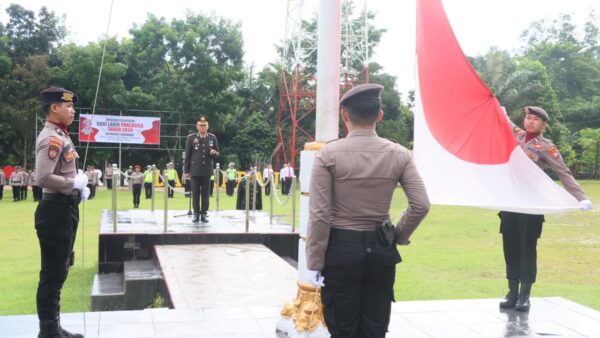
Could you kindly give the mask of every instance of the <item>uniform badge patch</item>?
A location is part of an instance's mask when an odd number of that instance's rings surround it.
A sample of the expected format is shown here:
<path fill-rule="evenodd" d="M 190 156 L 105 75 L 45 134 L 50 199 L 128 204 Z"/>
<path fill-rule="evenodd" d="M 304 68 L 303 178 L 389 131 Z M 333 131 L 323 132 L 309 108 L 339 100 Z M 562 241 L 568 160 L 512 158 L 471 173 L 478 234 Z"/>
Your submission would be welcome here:
<path fill-rule="evenodd" d="M 58 155 L 62 147 L 62 141 L 57 137 L 54 136 L 50 138 L 49 142 L 48 153 L 48 157 L 51 159 L 55 159 Z"/>
<path fill-rule="evenodd" d="M 559 153 L 556 147 L 557 146 L 551 146 L 548 150 L 549 154 L 553 157 L 551 158 L 557 159 L 559 157 Z"/>
<path fill-rule="evenodd" d="M 533 146 L 537 149 L 541 149 L 542 147 L 542 145 L 538 143 L 537 143 Z"/>
<path fill-rule="evenodd" d="M 66 152 L 65 156 L 65 160 L 69 162 L 73 160 L 75 158 L 75 154 L 76 154 L 74 150 L 72 148 L 70 151 Z"/>

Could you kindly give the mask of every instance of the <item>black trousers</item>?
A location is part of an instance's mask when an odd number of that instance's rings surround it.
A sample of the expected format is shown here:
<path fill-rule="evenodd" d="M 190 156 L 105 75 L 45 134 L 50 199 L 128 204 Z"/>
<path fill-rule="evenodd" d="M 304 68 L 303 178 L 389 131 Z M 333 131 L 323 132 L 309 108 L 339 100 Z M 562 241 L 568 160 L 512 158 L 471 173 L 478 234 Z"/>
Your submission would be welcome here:
<path fill-rule="evenodd" d="M 168 180 L 168 185 L 171 186 L 168 189 L 168 197 L 174 198 L 174 189 L 173 189 L 175 187 L 175 180 Z"/>
<path fill-rule="evenodd" d="M 90 190 L 90 195 L 89 199 L 91 199 L 95 197 L 96 187 L 96 185 L 94 184 L 88 184 L 87 186 Z"/>
<path fill-rule="evenodd" d="M 193 209 L 195 214 L 199 213 L 206 214 L 209 206 L 210 184 L 210 176 L 191 176 L 191 185 L 193 200 Z M 201 208 L 200 206 L 200 195 L 202 199 Z"/>
<path fill-rule="evenodd" d="M 236 183 L 236 180 L 227 180 L 226 183 L 226 194 L 229 196 L 233 196 Z"/>
<path fill-rule="evenodd" d="M 216 181 L 212 180 L 210 182 L 210 195 L 212 198 L 214 189 L 215 182 Z"/>
<path fill-rule="evenodd" d="M 107 189 L 112 189 L 112 178 L 106 178 L 106 181 Z"/>
<path fill-rule="evenodd" d="M 32 186 L 32 193 L 34 201 L 39 201 L 41 197 L 41 192 L 40 194 L 41 188 L 40 190 L 39 186 Z"/>
<path fill-rule="evenodd" d="M 133 196 L 133 201 L 134 205 L 139 205 L 140 201 L 141 189 L 141 184 L 133 184 L 132 188 Z"/>
<path fill-rule="evenodd" d="M 286 194 L 285 195 L 289 194 L 292 182 L 292 178 L 290 177 L 286 177 L 283 182 L 282 189 L 282 194 Z"/>
<path fill-rule="evenodd" d="M 504 255 L 506 266 L 506 278 L 509 280 L 515 280 L 527 283 L 533 283 L 536 281 L 537 269 L 537 241 L 541 235 L 543 222 L 545 220 L 543 215 L 537 215 L 508 212 L 503 211 L 499 213 L 501 220 L 500 231 L 502 234 Z"/>
<path fill-rule="evenodd" d="M 21 189 L 21 198 L 22 200 L 26 200 L 27 199 L 28 187 L 29 186 L 22 186 Z"/>
<path fill-rule="evenodd" d="M 13 198 L 14 201 L 20 201 L 21 199 L 21 191 L 20 186 L 12 186 Z"/>
<path fill-rule="evenodd" d="M 54 320 L 59 317 L 61 289 L 67 277 L 77 230 L 79 218 L 78 213 L 78 201 L 63 195 L 67 201 L 58 202 L 42 199 L 39 203 L 35 212 L 35 226 L 40 247 L 41 259 L 41 267 L 36 299 L 38 317 L 40 321 Z"/>
<path fill-rule="evenodd" d="M 4 185 L 0 185 L 0 200 L 2 200 L 3 196 Z"/>
<path fill-rule="evenodd" d="M 150 199 L 152 196 L 152 183 L 145 182 L 144 185 L 145 193 L 145 197 L 146 199 Z"/>
<path fill-rule="evenodd" d="M 265 195 L 269 196 L 271 189 L 271 182 L 269 181 L 268 180 L 265 184 Z"/>
<path fill-rule="evenodd" d="M 363 232 L 347 230 L 332 229 L 326 255 L 325 266 L 322 272 L 325 279 L 325 285 L 322 290 L 322 299 L 326 324 L 332 338 L 374 338 L 385 337 L 389 323 L 391 311 L 391 304 L 394 300 L 393 291 L 393 286 L 395 278 L 396 264 L 400 262 L 401 258 L 395 245 L 384 247 L 379 243 L 377 235 L 374 231 Z"/>

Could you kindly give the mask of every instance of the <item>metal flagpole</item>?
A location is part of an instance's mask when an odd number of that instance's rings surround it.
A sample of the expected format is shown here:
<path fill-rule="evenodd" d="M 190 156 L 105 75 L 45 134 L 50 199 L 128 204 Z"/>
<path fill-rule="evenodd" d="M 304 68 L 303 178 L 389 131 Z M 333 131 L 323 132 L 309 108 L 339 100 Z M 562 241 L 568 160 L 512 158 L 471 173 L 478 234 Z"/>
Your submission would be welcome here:
<path fill-rule="evenodd" d="M 81 261 L 82 273 L 82 308 L 83 320 L 84 336 L 87 336 L 86 314 L 86 310 L 85 306 L 86 304 L 85 285 L 86 281 L 85 270 L 85 207 L 86 203 L 83 200 L 83 208 L 81 222 L 82 224 L 81 229 L 81 243 L 82 257 Z M 102 75 L 103 67 L 108 39 L 108 34 L 110 26 L 114 1 L 115 0 L 111 0 L 111 2 L 107 24 L 103 49 L 97 84 L 92 109 L 92 121 L 95 114 L 95 112 L 100 83 Z M 87 139 L 86 147 L 84 155 L 84 159 L 82 168 L 85 168 L 89 147 L 89 139 Z"/>

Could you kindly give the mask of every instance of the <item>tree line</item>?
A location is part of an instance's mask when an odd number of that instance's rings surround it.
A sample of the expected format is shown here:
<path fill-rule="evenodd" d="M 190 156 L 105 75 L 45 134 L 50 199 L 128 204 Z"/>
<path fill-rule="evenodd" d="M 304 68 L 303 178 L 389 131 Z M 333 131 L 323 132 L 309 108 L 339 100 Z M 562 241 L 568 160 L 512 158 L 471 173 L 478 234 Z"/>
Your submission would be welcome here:
<path fill-rule="evenodd" d="M 44 117 L 40 109 L 39 92 L 52 84 L 74 90 L 80 97 L 79 108 L 93 107 L 103 48 L 106 42 L 106 52 L 95 113 L 149 116 L 161 112 L 162 134 L 179 136 L 162 139 L 161 148 L 182 149 L 185 135 L 194 131 L 195 118 L 201 114 L 209 116 L 211 131 L 219 137 L 223 164 L 233 161 L 242 167 L 252 164 L 256 158 L 268 159 L 277 143 L 277 113 L 280 102 L 280 82 L 281 64 L 276 60 L 258 71 L 244 65 L 243 41 L 240 24 L 219 16 L 188 12 L 184 17 L 170 20 L 150 14 L 142 24 L 132 26 L 126 39 L 110 37 L 82 45 L 67 42 L 66 21 L 45 6 L 36 12 L 13 3 L 6 9 L 8 20 L 0 23 L 0 165 L 24 165 L 31 169 L 35 156 L 35 123 Z M 600 30 L 593 12 L 582 27 L 577 27 L 568 13 L 551 20 L 533 22 L 522 35 L 522 46 L 516 53 L 492 47 L 486 54 L 468 58 L 517 124 L 522 122 L 522 106 L 541 105 L 551 114 L 550 128 L 546 133 L 559 147 L 567 163 L 581 177 L 598 177 L 600 145 Z M 386 86 L 383 97 L 384 119 L 377 127 L 378 134 L 412 147 L 414 92 L 400 94 L 395 85 L 395 79 L 379 64 L 370 62 L 368 81 Z M 162 164 L 172 160 L 180 163 L 181 157 L 173 151 L 141 151 L 123 147 L 124 164 Z M 98 167 L 107 160 L 115 162 L 118 155 L 116 149 L 90 149 L 87 162 Z M 384 30 L 376 27 L 374 13 L 368 13 L 370 54 L 376 49 Z M 307 59 L 303 70 L 315 73 L 316 57 Z M 316 30 L 316 16 L 303 23 L 309 32 Z M 303 128 L 314 131 L 314 119 L 304 119 Z M 363 64 L 350 65 L 358 75 Z M 284 46 L 277 46 L 280 54 Z"/>

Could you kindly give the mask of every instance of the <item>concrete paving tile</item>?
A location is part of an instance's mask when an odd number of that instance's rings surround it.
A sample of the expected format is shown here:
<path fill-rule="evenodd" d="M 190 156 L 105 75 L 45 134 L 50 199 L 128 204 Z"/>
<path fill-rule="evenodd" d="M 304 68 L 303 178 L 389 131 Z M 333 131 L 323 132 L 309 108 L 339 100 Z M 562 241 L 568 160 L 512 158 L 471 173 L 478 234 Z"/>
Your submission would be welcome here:
<path fill-rule="evenodd" d="M 151 323 L 113 323 L 107 324 L 101 324 L 99 329 L 100 333 L 98 338 L 147 338 L 154 337 L 155 335 L 154 325 Z"/>
<path fill-rule="evenodd" d="M 411 323 L 417 325 L 421 326 L 425 326 L 433 324 L 437 325 L 450 324 L 458 324 L 457 321 L 449 317 L 443 313 L 435 312 L 412 312 L 410 313 L 403 313 L 402 316 Z"/>
<path fill-rule="evenodd" d="M 432 324 L 422 326 L 421 329 L 432 337 L 438 338 L 448 338 L 453 337 L 468 338 L 478 338 L 485 337 L 463 324 L 450 324 L 440 325 Z"/>

